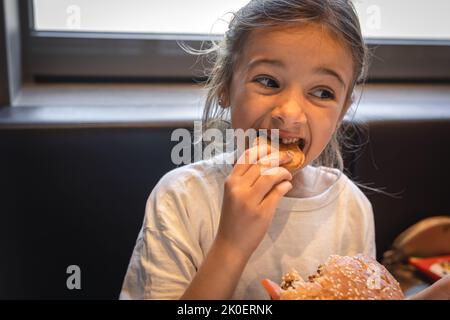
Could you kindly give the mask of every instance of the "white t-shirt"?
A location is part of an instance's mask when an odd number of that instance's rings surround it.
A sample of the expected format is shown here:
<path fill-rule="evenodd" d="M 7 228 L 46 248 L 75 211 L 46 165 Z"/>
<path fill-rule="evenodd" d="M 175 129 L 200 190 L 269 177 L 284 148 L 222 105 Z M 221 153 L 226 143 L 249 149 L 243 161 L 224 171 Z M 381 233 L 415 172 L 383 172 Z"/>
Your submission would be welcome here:
<path fill-rule="evenodd" d="M 208 160 L 204 160 L 174 169 L 165 175 L 154 188 L 147 201 L 144 222 L 136 243 L 123 284 L 120 299 L 178 299 L 184 293 L 203 261 L 214 240 L 219 225 L 225 179 L 232 170 L 232 165 L 220 163 L 220 160 L 227 159 L 232 154 L 224 154 Z M 279 203 L 267 233 L 245 267 L 232 299 L 269 299 L 260 282 L 266 277 L 278 283 L 286 272 L 296 269 L 303 278 L 316 272 L 318 265 L 324 262 L 331 254 L 350 255 L 362 253 L 375 258 L 375 246 L 373 212 L 370 202 L 354 183 L 336 169 L 319 167 L 330 175 L 335 175 L 335 182 L 316 195 L 304 198 L 283 197 Z M 308 165 L 303 171 L 313 175 L 320 170 Z"/>

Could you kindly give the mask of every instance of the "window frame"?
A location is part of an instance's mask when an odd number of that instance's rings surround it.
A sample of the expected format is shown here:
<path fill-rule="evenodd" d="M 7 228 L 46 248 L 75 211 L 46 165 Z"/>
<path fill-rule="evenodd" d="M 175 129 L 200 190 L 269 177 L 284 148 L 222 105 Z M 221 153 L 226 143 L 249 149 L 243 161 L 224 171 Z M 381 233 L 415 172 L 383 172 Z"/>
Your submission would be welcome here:
<path fill-rule="evenodd" d="M 0 106 L 8 105 L 10 104 L 9 79 L 9 71 L 7 55 L 7 47 L 6 42 L 7 36 L 6 23 L 3 18 L 5 17 L 5 9 L 3 1 L 0 5 Z"/>
<path fill-rule="evenodd" d="M 198 49 L 206 40 L 219 40 L 221 36 L 196 35 L 115 33 L 65 32 L 50 32 L 34 31 L 33 24 L 32 0 L 20 1 L 20 12 L 22 27 L 24 78 L 29 81 L 44 80 L 72 79 L 81 81 L 90 79 L 115 80 L 140 79 L 162 81 L 191 81 L 197 78 L 204 78 L 205 74 L 200 64 L 196 64 L 198 57 L 187 54 L 178 46 L 178 39 Z M 368 82 L 410 81 L 415 82 L 450 81 L 450 41 L 440 40 L 366 39 L 366 43 L 373 54 L 368 75 Z"/>
<path fill-rule="evenodd" d="M 8 106 L 12 104 L 21 88 L 22 82 L 22 65 L 21 60 L 22 58 L 21 51 L 22 53 L 20 31 L 20 23 L 18 19 L 19 11 L 17 4 L 13 1 L 1 1 L 0 4 L 0 107 Z"/>

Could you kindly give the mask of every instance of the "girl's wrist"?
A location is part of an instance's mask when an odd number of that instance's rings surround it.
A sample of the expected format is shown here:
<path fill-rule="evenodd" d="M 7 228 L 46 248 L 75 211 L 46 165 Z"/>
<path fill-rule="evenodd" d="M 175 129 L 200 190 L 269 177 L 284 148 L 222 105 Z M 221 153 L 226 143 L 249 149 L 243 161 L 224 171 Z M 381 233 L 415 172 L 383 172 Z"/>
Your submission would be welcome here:
<path fill-rule="evenodd" d="M 233 245 L 233 244 L 219 236 L 217 236 L 211 248 L 213 250 L 217 252 L 221 256 L 225 263 L 233 265 L 246 265 L 252 253 L 253 252 L 247 252 Z"/>

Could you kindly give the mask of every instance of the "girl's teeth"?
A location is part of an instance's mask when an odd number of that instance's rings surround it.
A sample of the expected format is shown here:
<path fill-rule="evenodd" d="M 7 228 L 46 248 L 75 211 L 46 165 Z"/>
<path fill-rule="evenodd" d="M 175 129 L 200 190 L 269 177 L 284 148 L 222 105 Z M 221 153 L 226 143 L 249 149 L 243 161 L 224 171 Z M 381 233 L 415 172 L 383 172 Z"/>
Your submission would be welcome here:
<path fill-rule="evenodd" d="M 282 138 L 282 143 L 285 144 L 289 144 L 294 143 L 299 141 L 299 138 Z"/>

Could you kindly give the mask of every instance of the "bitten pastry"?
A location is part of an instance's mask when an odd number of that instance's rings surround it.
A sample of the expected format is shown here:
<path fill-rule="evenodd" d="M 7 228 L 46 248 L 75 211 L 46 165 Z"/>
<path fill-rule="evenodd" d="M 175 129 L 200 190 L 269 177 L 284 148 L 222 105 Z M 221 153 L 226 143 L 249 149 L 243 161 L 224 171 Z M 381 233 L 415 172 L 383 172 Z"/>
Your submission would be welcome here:
<path fill-rule="evenodd" d="M 303 165 L 305 160 L 305 156 L 304 154 L 297 143 L 285 144 L 284 144 L 280 142 L 279 145 L 279 150 L 280 152 L 284 152 L 291 151 L 293 155 L 292 160 L 289 162 L 281 165 L 281 167 L 283 167 L 292 173 L 293 173 Z M 263 141 L 268 143 L 271 144 L 271 142 L 270 138 L 264 139 L 263 139 L 259 137 L 255 140 L 254 144 L 259 144 Z M 267 153 L 271 152 L 269 149 Z"/>
<path fill-rule="evenodd" d="M 405 299 L 399 284 L 386 268 L 373 259 L 360 254 L 355 256 L 342 256 L 334 255 L 330 256 L 326 262 L 318 268 L 316 274 L 309 276 L 308 280 L 304 281 L 295 270 L 283 276 L 281 286 L 267 279 L 261 281 L 264 287 L 272 299 L 277 300 L 394 300 Z"/>
<path fill-rule="evenodd" d="M 291 161 L 287 164 L 283 164 L 282 166 L 292 173 L 294 172 L 302 166 L 305 160 L 305 156 L 298 145 L 294 143 L 290 144 L 284 144 L 280 143 L 279 148 L 280 152 L 287 151 L 285 152 L 290 151 L 293 153 L 293 157 Z"/>

